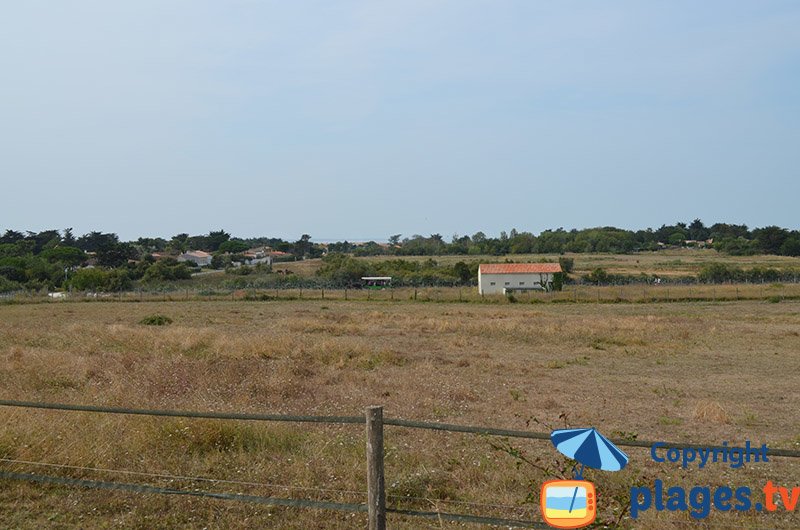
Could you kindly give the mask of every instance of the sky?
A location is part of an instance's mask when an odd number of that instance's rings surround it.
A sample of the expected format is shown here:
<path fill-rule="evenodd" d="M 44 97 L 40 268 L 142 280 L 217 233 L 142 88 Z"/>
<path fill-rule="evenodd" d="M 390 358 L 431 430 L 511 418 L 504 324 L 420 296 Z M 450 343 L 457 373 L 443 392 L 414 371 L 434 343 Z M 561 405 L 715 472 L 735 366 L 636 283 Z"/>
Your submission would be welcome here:
<path fill-rule="evenodd" d="M 270 236 L 294 239 L 307 232 L 316 240 L 384 240 L 391 234 L 464 234 L 602 226 L 640 228 L 693 220 L 799 228 L 800 156 L 800 3 L 794 1 L 676 1 L 672 2 L 405 0 L 392 2 L 143 0 L 121 2 L 70 0 L 5 2 L 0 17 L 0 229 L 39 230 L 71 227 L 77 235 L 93 230 L 118 233 L 125 240 L 223 229 L 240 237 Z"/>

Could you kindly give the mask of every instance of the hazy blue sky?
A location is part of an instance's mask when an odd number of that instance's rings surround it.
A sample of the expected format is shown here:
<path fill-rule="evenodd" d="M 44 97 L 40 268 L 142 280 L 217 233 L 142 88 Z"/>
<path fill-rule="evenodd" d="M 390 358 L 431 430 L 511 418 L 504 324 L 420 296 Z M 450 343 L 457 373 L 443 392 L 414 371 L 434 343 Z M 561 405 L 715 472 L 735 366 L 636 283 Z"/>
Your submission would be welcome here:
<path fill-rule="evenodd" d="M 558 1 L 216 1 L 188 0 L 86 1 L 4 2 L 0 16 L 0 228 L 27 230 L 73 227 L 78 234 L 94 229 L 117 232 L 124 238 L 206 232 L 220 228 L 241 236 L 272 235 L 294 238 L 306 232 L 318 239 L 386 238 L 390 234 L 466 233 L 607 225 L 642 227 L 701 217 L 708 224 L 719 221 L 798 228 L 800 184 L 800 3 L 793 1 L 578 2 Z"/>

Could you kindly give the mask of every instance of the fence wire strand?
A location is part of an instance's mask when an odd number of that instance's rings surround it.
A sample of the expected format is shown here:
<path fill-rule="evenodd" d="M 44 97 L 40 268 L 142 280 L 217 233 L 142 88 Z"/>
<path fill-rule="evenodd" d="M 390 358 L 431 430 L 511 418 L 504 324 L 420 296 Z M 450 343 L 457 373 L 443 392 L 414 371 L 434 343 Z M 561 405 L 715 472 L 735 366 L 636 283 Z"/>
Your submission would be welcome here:
<path fill-rule="evenodd" d="M 259 482 L 242 481 L 204 477 L 145 472 L 73 465 L 5 458 L 0 458 L 0 462 L 25 466 L 32 466 L 79 471 L 87 471 L 99 473 L 106 473 L 145 477 L 156 479 L 176 480 L 196 482 L 207 482 L 252 487 L 259 487 L 290 490 L 342 494 L 365 497 L 365 493 L 361 491 L 314 487 L 296 486 Z M 410 500 L 423 502 L 433 505 L 441 503 L 478 507 L 523 511 L 529 508 L 522 506 L 506 505 L 444 499 L 438 499 L 400 495 L 386 495 L 387 499 Z"/>
<path fill-rule="evenodd" d="M 0 400 L 0 406 L 120 414 L 215 419 L 224 419 L 258 421 L 327 423 L 338 424 L 365 424 L 364 416 L 324 416 L 269 414 L 258 414 L 147 409 L 38 402 L 11 400 Z M 550 433 L 502 429 L 498 428 L 418 421 L 384 417 L 382 424 L 410 428 L 479 434 L 515 438 L 550 440 Z M 683 449 L 711 449 L 728 450 L 735 447 L 696 443 L 670 442 L 663 441 L 661 447 Z M 612 438 L 611 441 L 620 446 L 650 448 L 656 441 L 635 440 Z M 771 456 L 800 458 L 800 450 L 769 448 L 767 454 Z"/>
<path fill-rule="evenodd" d="M 364 491 L 344 490 L 329 488 L 307 487 L 258 482 L 242 481 L 204 477 L 134 471 L 71 465 L 4 458 L 0 458 L 0 462 L 22 465 L 81 471 L 89 471 L 99 473 L 119 474 L 159 479 L 198 482 L 206 482 L 244 486 L 303 491 L 309 491 L 356 495 L 360 497 L 365 497 Z"/>
<path fill-rule="evenodd" d="M 125 491 L 143 494 L 158 494 L 200 497 L 286 507 L 323 509 L 350 512 L 368 512 L 367 504 L 344 503 L 303 499 L 295 499 L 212 492 L 197 490 L 185 490 L 136 484 L 81 479 L 24 473 L 0 471 L 0 477 L 5 479 L 49 484 L 76 486 L 93 489 Z M 387 512 L 401 515 L 421 517 L 450 521 L 519 528 L 549 528 L 544 524 L 528 521 L 442 512 L 409 510 L 387 507 Z"/>
<path fill-rule="evenodd" d="M 353 512 L 367 512 L 366 504 L 344 503 L 303 499 L 294 499 L 192 490 L 185 490 L 144 485 L 12 472 L 0 470 L 0 478 L 32 482 L 78 486 L 87 488 L 171 495 L 187 495 L 288 507 L 326 509 Z M 9 400 L 0 400 L 0 405 L 5 407 L 136 415 L 256 421 L 306 422 L 336 424 L 365 424 L 364 416 L 325 416 L 184 411 L 147 409 Z M 0 458 L 0 462 L 45 467 L 107 473 L 115 473 L 161 479 L 195 481 L 301 491 L 312 491 L 363 496 L 363 492 L 325 488 L 316 488 L 167 474 L 119 470 Z M 549 433 L 461 425 L 390 418 L 383 418 L 384 425 L 409 428 L 537 440 L 550 440 Z M 461 514 L 387 507 L 387 512 L 405 516 L 429 518 L 444 521 L 524 528 L 549 528 L 544 524 L 527 521 Z M 519 510 L 525 507 L 476 503 L 394 495 L 387 498 L 427 502 L 435 507 L 440 503 Z M 661 442 L 664 448 L 724 448 L 719 446 L 690 443 Z M 800 451 L 787 449 L 767 449 L 768 456 L 800 458 Z M 614 440 L 619 446 L 650 448 L 655 442 L 640 440 Z"/>

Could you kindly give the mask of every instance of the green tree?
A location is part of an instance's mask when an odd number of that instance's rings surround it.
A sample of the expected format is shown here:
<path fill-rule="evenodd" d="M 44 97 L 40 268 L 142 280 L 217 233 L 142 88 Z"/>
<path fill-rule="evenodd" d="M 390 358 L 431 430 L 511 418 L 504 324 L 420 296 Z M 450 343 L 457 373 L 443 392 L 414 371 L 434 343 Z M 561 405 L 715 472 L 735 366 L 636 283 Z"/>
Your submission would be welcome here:
<path fill-rule="evenodd" d="M 184 252 L 188 250 L 188 246 L 189 234 L 185 233 L 181 233 L 173 236 L 170 240 L 165 249 L 172 250 L 178 252 Z"/>
<path fill-rule="evenodd" d="M 65 228 L 62 233 L 61 241 L 65 246 L 69 246 L 76 247 L 77 243 L 76 239 L 73 234 L 73 228 Z"/>
<path fill-rule="evenodd" d="M 113 233 L 104 233 L 96 231 L 91 232 L 83 235 L 77 239 L 76 244 L 77 247 L 87 252 L 97 252 L 102 247 L 109 247 L 119 243 L 119 239 L 117 235 Z"/>
<path fill-rule="evenodd" d="M 676 231 L 669 236 L 668 240 L 669 244 L 674 245 L 681 245 L 686 239 L 686 234 L 680 231 Z"/>
<path fill-rule="evenodd" d="M 66 246 L 57 246 L 57 247 L 46 249 L 39 256 L 51 263 L 60 263 L 69 266 L 77 266 L 85 262 L 87 257 L 85 253 L 81 250 L 79 248 Z"/>
<path fill-rule="evenodd" d="M 137 255 L 135 248 L 130 243 L 108 242 L 97 248 L 96 255 L 98 264 L 105 267 L 119 267 L 127 264 L 129 260 L 135 259 Z"/>
<path fill-rule="evenodd" d="M 206 237 L 206 247 L 202 249 L 211 252 L 217 251 L 221 245 L 230 239 L 230 234 L 222 230 L 208 232 L 210 233 Z"/>
<path fill-rule="evenodd" d="M 698 276 L 699 280 L 706 283 L 719 283 L 738 280 L 742 277 L 742 271 L 737 267 L 727 264 L 714 262 L 703 265 Z"/>
<path fill-rule="evenodd" d="M 311 237 L 309 234 L 303 234 L 298 241 L 294 243 L 293 253 L 297 256 L 301 258 L 308 257 L 311 252 L 311 246 L 312 246 L 310 241 Z"/>
<path fill-rule="evenodd" d="M 553 276 L 553 291 L 562 291 L 565 277 L 565 275 L 562 271 L 561 273 L 555 273 Z"/>
<path fill-rule="evenodd" d="M 191 279 L 191 271 L 185 262 L 178 262 L 170 258 L 157 261 L 148 267 L 144 273 L 143 280 L 147 283 L 155 281 L 163 281 Z"/>
<path fill-rule="evenodd" d="M 590 283 L 599 284 L 606 284 L 610 282 L 611 278 L 605 269 L 601 268 L 596 268 L 583 278 Z"/>
<path fill-rule="evenodd" d="M 12 244 L 22 240 L 25 238 L 24 234 L 20 232 L 9 229 L 7 229 L 3 236 L 0 236 L 0 244 Z"/>
<path fill-rule="evenodd" d="M 462 261 L 458 261 L 453 267 L 454 273 L 458 278 L 461 283 L 465 285 L 471 283 L 472 279 L 472 272 L 468 264 Z"/>
<path fill-rule="evenodd" d="M 77 270 L 67 282 L 75 290 L 83 291 L 117 292 L 129 289 L 132 283 L 126 270 L 106 270 L 98 268 L 86 268 Z"/>
<path fill-rule="evenodd" d="M 800 256 L 800 235 L 792 235 L 785 240 L 782 244 L 780 248 L 779 254 L 789 256 Z"/>
<path fill-rule="evenodd" d="M 781 247 L 789 236 L 788 230 L 775 226 L 767 226 L 767 227 L 756 229 L 752 232 L 754 238 L 757 242 L 758 247 L 763 253 L 770 254 L 780 254 Z"/>
<path fill-rule="evenodd" d="M 710 235 L 710 231 L 705 226 L 702 221 L 698 218 L 693 221 L 688 227 L 689 233 L 689 239 L 698 240 L 704 240 L 708 239 Z"/>
<path fill-rule="evenodd" d="M 220 243 L 218 250 L 220 252 L 225 252 L 233 254 L 241 253 L 249 249 L 250 247 L 247 243 L 241 240 L 237 239 L 231 239 Z"/>
<path fill-rule="evenodd" d="M 344 254 L 330 253 L 323 258 L 323 264 L 317 272 L 318 276 L 325 278 L 335 284 L 344 286 L 359 284 L 362 277 L 370 275 L 367 266 L 365 262 Z"/>

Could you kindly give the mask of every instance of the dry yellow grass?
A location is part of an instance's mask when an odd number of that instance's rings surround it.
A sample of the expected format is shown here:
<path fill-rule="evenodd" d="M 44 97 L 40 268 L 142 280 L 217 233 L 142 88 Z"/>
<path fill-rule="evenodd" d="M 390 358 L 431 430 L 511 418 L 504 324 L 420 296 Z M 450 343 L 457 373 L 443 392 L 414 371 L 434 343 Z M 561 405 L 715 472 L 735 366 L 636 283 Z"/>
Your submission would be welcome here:
<path fill-rule="evenodd" d="M 0 394 L 3 398 L 173 409 L 349 415 L 362 414 L 365 405 L 384 404 L 387 416 L 544 431 L 544 425 L 596 426 L 611 436 L 717 443 L 745 441 L 797 448 L 800 303 L 790 300 L 777 304 L 754 302 L 637 304 L 437 304 L 319 301 L 229 302 L 59 303 L 0 306 Z M 1 408 L 0 457 L 138 472 L 225 479 L 262 485 L 224 484 L 99 472 L 57 470 L 0 462 L 1 469 L 253 494 L 364 502 L 365 470 L 362 426 L 317 426 L 133 417 Z M 206 527 L 363 528 L 364 515 L 256 506 L 220 501 L 103 492 L 0 481 L 0 526 L 17 528 L 62 527 L 201 528 Z M 546 476 L 535 469 L 515 466 L 515 460 L 479 436 L 387 428 L 386 473 L 390 505 L 535 519 L 539 508 L 522 501 Z M 619 519 L 629 485 L 661 477 L 673 484 L 735 484 L 757 488 L 768 479 L 790 485 L 797 480 L 797 463 L 786 459 L 733 472 L 724 466 L 700 471 L 650 463 L 647 450 L 629 449 L 633 462 L 623 473 L 591 475 L 603 495 L 600 517 L 608 522 Z M 739 517 L 714 512 L 709 525 L 794 528 L 797 519 L 781 514 Z M 685 515 L 645 513 L 636 528 L 682 528 L 694 525 Z M 546 442 L 509 442 L 543 463 L 563 462 Z M 440 527 L 437 522 L 391 516 L 393 528 Z M 175 321 L 169 326 L 142 326 L 139 321 L 151 314 L 164 314 Z M 508 505 L 506 509 L 460 503 Z"/>

